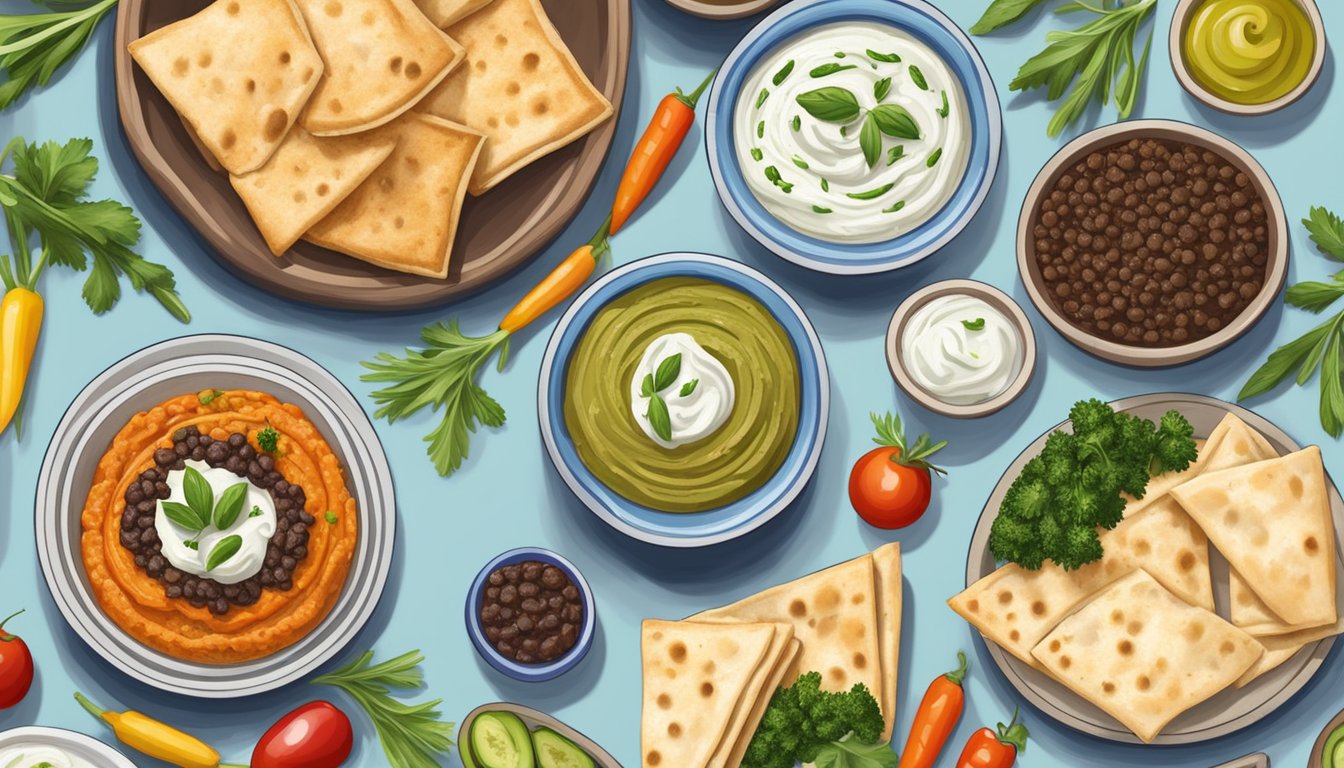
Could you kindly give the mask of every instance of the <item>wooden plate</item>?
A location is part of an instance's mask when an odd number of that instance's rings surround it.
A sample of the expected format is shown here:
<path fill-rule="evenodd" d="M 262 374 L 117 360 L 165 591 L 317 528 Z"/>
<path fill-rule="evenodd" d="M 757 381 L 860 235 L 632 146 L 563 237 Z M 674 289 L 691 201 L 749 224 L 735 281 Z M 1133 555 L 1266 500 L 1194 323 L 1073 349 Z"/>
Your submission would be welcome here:
<path fill-rule="evenodd" d="M 590 135 L 539 160 L 480 198 L 466 198 L 448 279 L 441 280 L 392 272 L 302 241 L 281 258 L 273 257 L 225 175 L 210 168 L 169 103 L 128 55 L 127 45 L 145 34 L 202 10 L 209 0 L 122 0 L 118 9 L 115 63 L 120 117 L 131 147 L 150 179 L 168 201 L 213 247 L 213 257 L 240 277 L 270 293 L 329 307 L 375 311 L 413 309 L 442 303 L 476 293 L 524 264 L 548 245 L 577 214 L 592 187 L 612 142 L 624 94 L 630 47 L 630 0 L 541 0 L 556 27 L 586 74 L 613 104 L 615 114 Z"/>
<path fill-rule="evenodd" d="M 1226 736 L 1258 722 L 1288 703 L 1318 673 L 1336 638 L 1330 637 L 1307 645 L 1286 662 L 1240 689 L 1231 687 L 1177 717 L 1158 734 L 1151 744 L 1163 745 L 1200 743 Z M 1005 679 L 1019 694 L 1049 718 L 1086 734 L 1119 743 L 1140 743 L 1139 739 L 1122 724 L 1044 673 L 1030 667 L 991 641 L 984 640 L 988 653 Z M 1113 409 L 1156 421 L 1169 409 L 1179 410 L 1192 424 L 1196 438 L 1206 438 L 1226 414 L 1232 412 L 1265 437 L 1280 455 L 1302 448 L 1276 425 L 1245 408 L 1198 394 L 1162 393 L 1133 397 L 1112 402 Z M 966 583 L 968 587 L 997 568 L 988 546 L 990 530 L 1007 490 L 1027 462 L 1041 452 L 1049 432 L 1069 426 L 1064 421 L 1028 446 L 1008 468 L 990 496 L 973 533 L 967 562 Z M 1228 617 L 1228 565 L 1212 543 L 1210 549 L 1215 602 L 1219 616 Z M 1337 533 L 1337 567 L 1344 574 L 1344 500 L 1327 474 L 1328 497 Z"/>

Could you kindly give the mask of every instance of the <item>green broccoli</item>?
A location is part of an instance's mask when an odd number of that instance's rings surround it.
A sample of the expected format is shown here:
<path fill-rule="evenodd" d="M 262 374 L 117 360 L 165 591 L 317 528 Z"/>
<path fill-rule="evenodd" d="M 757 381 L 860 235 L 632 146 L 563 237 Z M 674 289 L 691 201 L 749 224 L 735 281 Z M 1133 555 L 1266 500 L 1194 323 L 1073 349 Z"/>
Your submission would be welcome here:
<path fill-rule="evenodd" d="M 1069 414 L 1072 431 L 1055 430 L 1047 439 L 1041 453 L 1029 461 L 1007 491 L 991 530 L 990 549 L 997 559 L 1015 562 L 1030 571 L 1040 568 L 1047 559 L 1070 571 L 1100 559 L 1103 553 L 1097 530 L 1114 528 L 1123 519 L 1127 496 L 1143 498 L 1151 475 L 1186 469 L 1198 454 L 1191 424 L 1177 411 L 1168 411 L 1156 425 L 1144 418 L 1115 412 L 1109 405 L 1095 399 L 1077 402 Z"/>
<path fill-rule="evenodd" d="M 792 768 L 796 762 L 814 762 L 824 746 L 848 737 L 866 743 L 876 743 L 880 738 L 884 722 L 878 703 L 864 684 L 855 684 L 849 692 L 835 693 L 820 690 L 822 675 L 816 671 L 801 676 L 791 687 L 780 689 L 773 695 L 760 724 L 749 745 L 741 768 Z"/>

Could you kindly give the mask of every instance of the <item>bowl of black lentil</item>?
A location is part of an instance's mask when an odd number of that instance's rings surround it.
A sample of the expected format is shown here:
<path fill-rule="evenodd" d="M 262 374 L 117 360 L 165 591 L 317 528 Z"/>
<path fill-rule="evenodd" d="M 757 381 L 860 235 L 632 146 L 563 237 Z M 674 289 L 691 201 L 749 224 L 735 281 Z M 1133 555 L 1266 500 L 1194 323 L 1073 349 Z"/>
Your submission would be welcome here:
<path fill-rule="evenodd" d="M 1248 332 L 1272 305 L 1286 280 L 1289 251 L 1286 217 L 1279 194 L 1264 168 L 1243 148 L 1207 130 L 1178 121 L 1150 120 L 1113 124 L 1085 134 L 1062 148 L 1043 168 L 1025 197 L 1018 228 L 1019 273 L 1033 303 L 1055 330 L 1083 350 L 1108 361 L 1139 367 L 1163 367 L 1191 362 L 1218 351 Z"/>
<path fill-rule="evenodd" d="M 556 678 L 579 664 L 591 648 L 596 630 L 596 609 L 590 587 L 573 563 L 556 553 L 541 548 L 520 548 L 503 553 L 486 564 L 474 580 L 468 593 L 465 611 L 468 634 L 478 653 L 495 670 L 513 679 L 526 682 L 542 682 Z"/>

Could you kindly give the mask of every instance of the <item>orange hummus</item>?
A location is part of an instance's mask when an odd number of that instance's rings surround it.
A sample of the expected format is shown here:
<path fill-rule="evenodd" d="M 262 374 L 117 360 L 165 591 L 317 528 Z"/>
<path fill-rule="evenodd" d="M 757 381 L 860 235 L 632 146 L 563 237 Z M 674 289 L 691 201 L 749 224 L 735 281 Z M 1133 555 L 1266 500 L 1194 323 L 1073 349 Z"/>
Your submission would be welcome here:
<path fill-rule="evenodd" d="M 342 467 L 325 440 L 300 409 L 258 391 L 213 391 L 176 397 L 133 417 L 117 435 L 99 463 L 82 515 L 82 556 L 92 588 L 105 613 L 134 639 L 178 659 L 219 664 L 242 662 L 270 655 L 299 641 L 327 616 L 342 592 L 357 540 L 357 507 L 345 484 Z M 317 519 L 309 528 L 308 553 L 294 571 L 290 590 L 264 589 L 258 602 L 216 615 L 183 599 L 166 597 L 163 586 L 135 563 L 134 556 L 119 540 L 124 493 L 141 472 L 154 466 L 154 451 L 173 447 L 172 434 L 189 425 L 219 441 L 235 433 L 247 434 L 255 449 L 257 432 L 269 426 L 280 434 L 274 467 L 291 483 L 301 485 L 306 493 L 305 511 Z"/>

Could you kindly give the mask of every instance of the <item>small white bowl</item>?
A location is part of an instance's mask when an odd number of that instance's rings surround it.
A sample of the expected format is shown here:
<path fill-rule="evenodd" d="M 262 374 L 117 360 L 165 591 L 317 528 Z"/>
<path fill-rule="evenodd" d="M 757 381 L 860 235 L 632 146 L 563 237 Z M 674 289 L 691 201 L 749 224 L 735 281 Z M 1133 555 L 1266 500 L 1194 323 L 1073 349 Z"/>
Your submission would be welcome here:
<path fill-rule="evenodd" d="M 1000 411 L 1020 396 L 1027 388 L 1036 367 L 1037 347 L 1033 329 L 1026 315 L 1012 298 L 998 289 L 982 282 L 966 279 L 952 279 L 932 284 L 911 295 L 896 309 L 888 329 L 886 347 L 888 364 L 895 381 L 908 396 L 930 411 L 954 418 L 967 419 L 984 417 Z M 982 402 L 962 405 L 945 402 L 918 384 L 906 369 L 901 341 L 907 324 L 913 314 L 932 300 L 948 295 L 968 295 L 982 300 L 1004 314 L 1015 326 L 1023 344 L 1022 366 L 1016 378 L 999 394 Z"/>
<path fill-rule="evenodd" d="M 23 744 L 43 745 L 61 749 L 100 768 L 136 768 L 135 764 L 114 748 L 89 736 L 77 732 L 56 728 L 37 726 L 24 726 L 0 732 L 0 751 Z"/>

